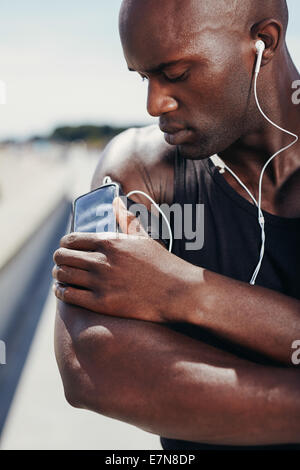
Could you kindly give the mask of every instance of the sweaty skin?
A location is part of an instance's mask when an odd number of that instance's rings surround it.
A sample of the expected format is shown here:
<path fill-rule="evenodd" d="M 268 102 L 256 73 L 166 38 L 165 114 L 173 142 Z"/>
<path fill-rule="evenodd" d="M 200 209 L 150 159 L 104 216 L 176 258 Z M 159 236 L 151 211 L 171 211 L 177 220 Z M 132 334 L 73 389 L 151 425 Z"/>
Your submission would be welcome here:
<path fill-rule="evenodd" d="M 300 334 L 300 301 L 274 291 L 246 284 L 189 264 L 173 255 L 142 233 L 137 240 L 129 228 L 121 239 L 91 234 L 71 234 L 61 239 L 61 247 L 54 255 L 54 279 L 68 286 L 57 285 L 55 292 L 58 297 L 55 338 L 56 355 L 68 401 L 74 406 L 86 408 L 133 424 L 151 432 L 171 438 L 226 445 L 251 445 L 300 443 L 300 371 L 291 367 L 291 344 Z M 227 1 L 125 0 L 120 15 L 120 35 L 128 67 L 148 80 L 148 113 L 159 118 L 159 127 L 129 130 L 114 139 L 103 152 L 92 182 L 92 189 L 100 186 L 105 175 L 121 183 L 125 192 L 137 189 L 147 192 L 159 204 L 173 202 L 175 143 L 184 158 L 203 159 L 217 152 L 257 197 L 259 175 L 264 162 L 278 149 L 290 142 L 290 138 L 269 126 L 258 113 L 253 96 L 253 70 L 255 62 L 255 42 L 261 38 L 266 44 L 257 91 L 263 108 L 274 122 L 300 135 L 300 110 L 291 102 L 291 83 L 300 78 L 285 45 L 287 14 L 285 1 Z M 298 144 L 270 164 L 264 179 L 262 209 L 283 217 L 300 217 L 299 183 L 300 153 Z M 275 366 L 267 367 L 244 360 L 170 330 L 167 326 L 170 321 L 184 321 L 204 327 L 228 340 L 253 350 L 273 361 Z M 118 221 L 130 220 L 130 214 L 121 206 L 115 205 Z M 226 172 L 227 182 L 245 199 L 249 197 Z M 141 196 L 132 197 L 149 208 L 149 201 Z"/>
<path fill-rule="evenodd" d="M 265 161 L 277 150 L 290 142 L 291 138 L 270 126 L 260 114 L 255 103 L 252 83 L 255 58 L 255 41 L 262 38 L 266 44 L 258 86 L 258 95 L 264 111 L 277 123 L 299 135 L 299 108 L 291 103 L 291 85 L 293 81 L 299 79 L 299 75 L 289 55 L 285 41 L 286 22 L 285 1 L 250 2 L 214 1 L 173 1 L 161 2 L 158 9 L 156 0 L 142 2 L 124 1 L 120 16 L 120 30 L 125 56 L 129 69 L 137 71 L 149 81 L 147 108 L 150 115 L 158 117 L 161 130 L 191 129 L 191 133 L 186 142 L 179 146 L 181 155 L 191 158 L 203 158 L 218 153 L 257 198 L 259 174 Z M 276 159 L 268 166 L 263 185 L 263 208 L 271 213 L 284 216 L 285 207 L 277 201 L 283 186 L 287 197 L 287 187 L 283 184 L 294 175 L 300 164 L 299 142 L 291 151 Z M 229 173 L 225 177 L 235 190 L 250 201 L 249 197 Z M 146 72 L 172 60 L 178 63 L 154 74 Z M 292 218 L 300 214 L 300 198 L 294 198 Z M 177 83 L 169 82 L 176 77 L 182 77 Z"/>

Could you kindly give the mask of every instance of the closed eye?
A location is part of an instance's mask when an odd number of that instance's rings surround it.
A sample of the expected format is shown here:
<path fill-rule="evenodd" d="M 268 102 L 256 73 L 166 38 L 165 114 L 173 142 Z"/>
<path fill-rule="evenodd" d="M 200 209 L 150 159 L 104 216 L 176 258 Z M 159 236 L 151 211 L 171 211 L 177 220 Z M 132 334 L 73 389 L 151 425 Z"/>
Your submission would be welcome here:
<path fill-rule="evenodd" d="M 170 77 L 165 73 L 162 72 L 162 75 L 165 80 L 171 83 L 175 83 L 178 82 L 183 81 L 188 78 L 188 73 L 186 70 L 185 72 L 178 76 L 174 77 Z M 141 74 L 139 74 L 141 77 L 142 81 L 149 80 L 149 77 Z"/>
<path fill-rule="evenodd" d="M 188 76 L 188 72 L 184 72 L 184 73 L 178 76 L 173 78 L 172 77 L 168 77 L 165 73 L 164 75 L 164 78 L 169 82 L 174 83 L 179 82 L 185 80 Z"/>

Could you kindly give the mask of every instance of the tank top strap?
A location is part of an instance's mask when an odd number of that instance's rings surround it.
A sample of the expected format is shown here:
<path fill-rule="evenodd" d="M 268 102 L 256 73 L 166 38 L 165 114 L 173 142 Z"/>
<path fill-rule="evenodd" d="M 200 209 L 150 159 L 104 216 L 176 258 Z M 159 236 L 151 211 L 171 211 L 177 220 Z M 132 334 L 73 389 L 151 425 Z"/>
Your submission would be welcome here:
<path fill-rule="evenodd" d="M 183 204 L 185 199 L 185 185 L 186 165 L 186 161 L 180 155 L 180 153 L 178 147 L 176 147 L 175 159 L 174 178 L 174 202 L 178 203 Z"/>
<path fill-rule="evenodd" d="M 174 193 L 174 201 L 183 205 L 186 203 L 192 203 L 205 202 L 207 199 L 207 195 L 208 189 L 212 183 L 210 172 L 204 160 L 199 160 L 187 159 L 181 156 L 177 147 L 175 155 Z"/>

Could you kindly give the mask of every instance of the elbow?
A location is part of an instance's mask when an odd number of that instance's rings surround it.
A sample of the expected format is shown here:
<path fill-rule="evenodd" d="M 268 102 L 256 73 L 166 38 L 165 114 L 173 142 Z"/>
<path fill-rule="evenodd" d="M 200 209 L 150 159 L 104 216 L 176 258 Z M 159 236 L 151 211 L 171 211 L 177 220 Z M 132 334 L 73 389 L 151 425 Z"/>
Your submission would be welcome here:
<path fill-rule="evenodd" d="M 84 409 L 96 412 L 100 414 L 105 414 L 106 409 L 104 404 L 106 401 L 104 394 L 104 387 L 102 386 L 101 371 L 101 367 L 98 371 L 97 379 L 79 363 L 77 358 L 75 357 L 67 362 L 63 360 L 65 365 L 63 367 L 59 366 L 59 370 L 63 386 L 64 396 L 69 405 L 78 409 Z"/>
<path fill-rule="evenodd" d="M 81 408 L 83 405 L 83 398 L 85 394 L 85 387 L 84 374 L 81 366 L 76 354 L 76 345 L 68 328 L 63 320 L 61 315 L 57 314 L 55 323 L 54 346 L 55 357 L 62 382 L 65 398 L 70 405 L 77 408 Z"/>
<path fill-rule="evenodd" d="M 55 349 L 55 356 L 62 382 L 65 399 L 72 407 L 79 408 L 86 408 L 86 401 L 85 397 L 88 396 L 88 384 L 83 370 L 75 354 L 73 345 L 69 346 L 67 351 L 61 346 L 64 346 L 56 342 Z"/>
<path fill-rule="evenodd" d="M 61 318 L 58 317 L 55 330 L 55 355 L 63 386 L 65 398 L 72 407 L 86 409 L 97 412 L 101 414 L 105 414 L 106 406 L 110 394 L 104 391 L 108 390 L 107 383 L 107 376 L 109 376 L 109 366 L 110 362 L 109 355 L 110 348 L 108 347 L 109 339 L 108 335 L 103 333 L 103 329 L 99 326 L 87 328 L 78 333 L 74 334 L 61 323 Z"/>
<path fill-rule="evenodd" d="M 69 405 L 75 408 L 84 409 L 88 409 L 88 399 L 87 401 L 88 393 L 87 385 L 82 376 L 82 371 L 73 367 L 65 373 L 61 375 L 63 385 L 64 393 L 65 398 Z"/>
<path fill-rule="evenodd" d="M 82 404 L 81 403 L 68 389 L 64 389 L 65 394 L 65 398 L 69 405 L 75 408 L 83 408 Z"/>

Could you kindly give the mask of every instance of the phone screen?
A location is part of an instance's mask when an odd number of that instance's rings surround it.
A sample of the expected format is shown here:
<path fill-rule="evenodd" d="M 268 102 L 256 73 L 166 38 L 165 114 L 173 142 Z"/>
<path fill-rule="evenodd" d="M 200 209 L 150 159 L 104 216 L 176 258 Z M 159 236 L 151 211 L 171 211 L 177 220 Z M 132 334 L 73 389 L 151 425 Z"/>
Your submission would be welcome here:
<path fill-rule="evenodd" d="M 76 199 L 73 208 L 73 216 L 72 231 L 89 233 L 94 232 L 117 232 L 117 224 L 112 204 L 114 199 L 119 195 L 119 188 L 117 184 L 107 184 L 95 190 Z"/>

